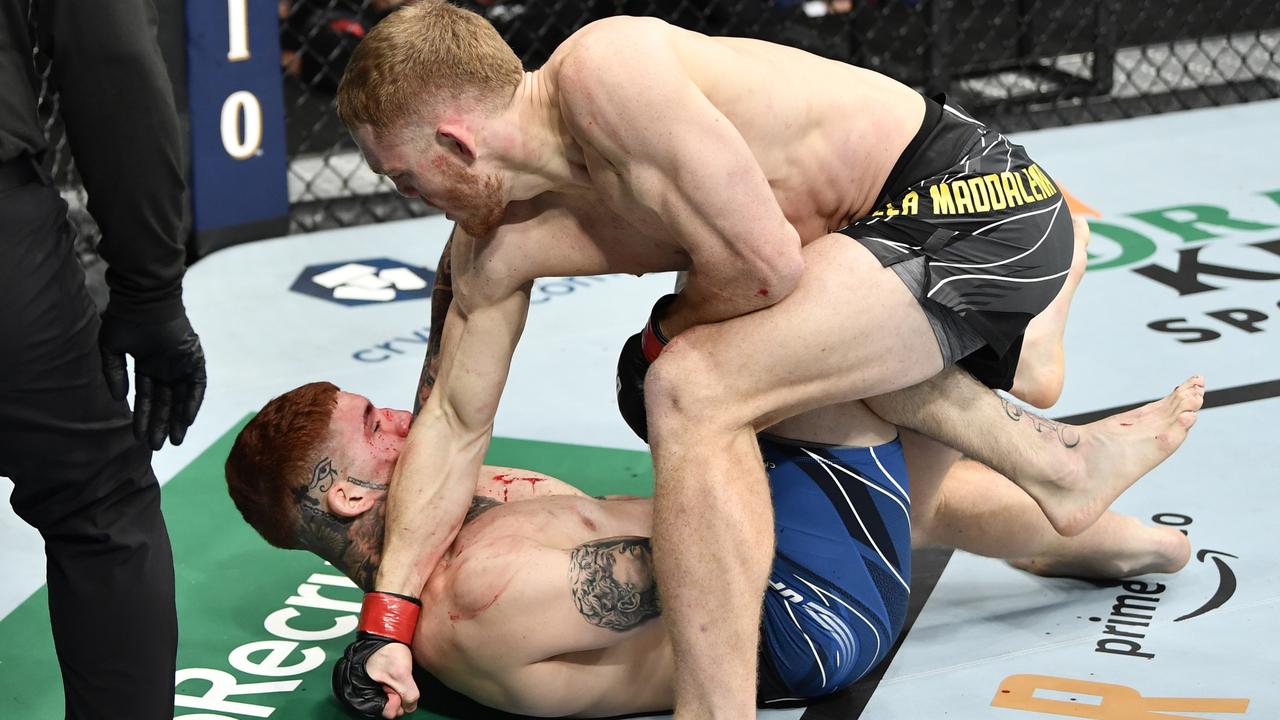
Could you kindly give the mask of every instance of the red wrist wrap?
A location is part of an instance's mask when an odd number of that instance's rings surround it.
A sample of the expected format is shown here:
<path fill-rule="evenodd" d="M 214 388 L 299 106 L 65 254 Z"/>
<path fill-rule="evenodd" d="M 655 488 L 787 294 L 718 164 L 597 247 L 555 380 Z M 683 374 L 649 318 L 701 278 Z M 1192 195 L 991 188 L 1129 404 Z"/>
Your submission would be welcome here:
<path fill-rule="evenodd" d="M 665 315 L 667 310 L 676 300 L 678 296 L 674 294 L 668 294 L 659 299 L 655 304 L 641 334 L 641 349 L 647 362 L 652 363 L 656 360 L 670 340 L 663 332 L 658 321 Z"/>
<path fill-rule="evenodd" d="M 641 347 L 645 358 L 649 363 L 653 363 L 658 357 L 664 348 L 666 344 L 665 340 L 659 336 L 653 322 L 650 322 L 645 325 L 641 335 Z"/>
<path fill-rule="evenodd" d="M 364 594 L 358 630 L 394 640 L 407 645 L 411 645 L 421 607 L 420 600 L 399 594 L 375 591 Z"/>

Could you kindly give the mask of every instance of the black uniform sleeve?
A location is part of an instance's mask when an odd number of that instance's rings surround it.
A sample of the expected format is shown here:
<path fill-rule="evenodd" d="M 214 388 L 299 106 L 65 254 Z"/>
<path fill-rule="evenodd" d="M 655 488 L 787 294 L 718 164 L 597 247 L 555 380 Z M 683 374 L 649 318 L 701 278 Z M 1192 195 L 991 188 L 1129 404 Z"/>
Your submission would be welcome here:
<path fill-rule="evenodd" d="M 181 284 L 185 268 L 185 250 L 181 233 L 184 186 L 179 128 L 172 91 L 156 38 L 158 19 L 153 0 L 45 0 L 43 21 L 52 46 L 52 68 L 61 97 L 61 109 L 74 159 L 87 191 L 89 210 L 103 232 L 100 252 L 109 265 L 106 278 L 112 292 L 107 312 L 142 323 L 164 322 L 182 315 Z"/>

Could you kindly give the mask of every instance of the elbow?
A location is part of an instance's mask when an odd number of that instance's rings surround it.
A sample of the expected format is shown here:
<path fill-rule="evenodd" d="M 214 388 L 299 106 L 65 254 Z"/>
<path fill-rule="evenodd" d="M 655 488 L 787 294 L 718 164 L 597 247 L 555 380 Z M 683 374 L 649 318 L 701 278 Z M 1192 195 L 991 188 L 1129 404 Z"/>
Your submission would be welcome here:
<path fill-rule="evenodd" d="M 791 294 L 798 286 L 806 266 L 798 245 L 793 252 L 773 256 L 768 263 L 761 267 L 756 274 L 758 287 L 755 292 L 757 300 L 763 307 L 771 306 Z"/>

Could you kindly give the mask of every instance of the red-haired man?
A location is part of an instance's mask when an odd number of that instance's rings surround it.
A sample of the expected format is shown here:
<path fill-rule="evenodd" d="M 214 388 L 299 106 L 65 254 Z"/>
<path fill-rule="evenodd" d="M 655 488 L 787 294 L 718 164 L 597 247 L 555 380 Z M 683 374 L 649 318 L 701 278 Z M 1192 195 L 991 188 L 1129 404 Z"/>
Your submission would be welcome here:
<path fill-rule="evenodd" d="M 759 697 L 761 704 L 833 693 L 857 680 L 885 657 L 904 625 L 912 545 L 945 544 L 1012 561 L 1033 572 L 1110 578 L 1181 569 L 1190 554 L 1185 536 L 1171 528 L 1146 528 L 1133 518 L 1108 513 L 1082 536 L 1059 537 L 1027 494 L 990 470 L 972 463 L 951 471 L 911 452 L 921 440 L 880 420 L 858 402 L 780 423 L 760 438 L 775 517 L 776 550 L 760 626 Z M 457 533 L 413 601 L 422 605 L 419 620 L 402 628 L 417 663 L 453 688 L 484 704 L 516 713 L 550 716 L 606 716 L 668 709 L 674 704 L 672 651 L 651 563 L 653 503 L 650 498 L 594 498 L 548 475 L 529 470 L 481 466 L 467 508 L 444 519 Z M 230 493 L 246 520 L 273 546 L 311 550 L 368 590 L 381 559 L 387 498 L 412 418 L 408 412 L 374 407 L 368 400 L 327 383 L 311 383 L 270 401 L 239 435 L 225 467 Z M 417 705 L 416 692 L 384 696 L 380 683 L 360 683 L 352 667 L 368 657 L 341 658 L 335 670 L 345 703 L 361 712 L 395 717 Z M 731 557 L 742 549 L 725 546 L 717 550 Z"/>

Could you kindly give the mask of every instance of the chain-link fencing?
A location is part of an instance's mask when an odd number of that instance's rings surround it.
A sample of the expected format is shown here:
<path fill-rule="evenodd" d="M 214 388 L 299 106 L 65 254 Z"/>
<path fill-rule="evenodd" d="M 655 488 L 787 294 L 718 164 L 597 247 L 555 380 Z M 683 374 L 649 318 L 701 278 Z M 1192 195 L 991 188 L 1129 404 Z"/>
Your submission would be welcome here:
<path fill-rule="evenodd" d="M 491 20 L 529 68 L 539 67 L 562 40 L 590 21 L 617 14 L 656 16 L 702 33 L 762 38 L 877 70 L 930 94 L 944 92 L 982 119 L 1006 132 L 1280 97 L 1280 3 L 1275 0 L 1075 0 L 706 0 L 487 0 L 460 2 Z M 398 197 L 390 183 L 370 172 L 334 112 L 334 91 L 352 51 L 366 31 L 405 0 L 279 0 L 288 147 L 291 231 L 298 232 L 410 217 L 430 212 L 424 205 Z M 74 172 L 68 171 L 61 142 L 54 153 L 64 183 L 74 187 Z M 56 112 L 56 98 L 45 107 Z"/>
<path fill-rule="evenodd" d="M 896 0 L 710 0 L 511 0 L 504 2 L 462 3 L 489 18 L 529 68 L 540 66 L 563 39 L 590 21 L 617 14 L 656 16 L 699 32 L 761 38 L 880 71 L 928 93 L 946 92 L 983 120 L 1011 131 L 1280 97 L 1280 4 L 1272 0 L 1142 0 L 1126 2 L 1115 0 Z M 293 0 L 285 25 L 299 52 L 312 59 L 308 70 L 293 74 L 289 90 L 292 226 L 297 231 L 408 216 L 422 212 L 421 207 L 394 196 L 390 185 L 369 173 L 335 118 L 331 91 L 358 36 L 397 2 L 367 3 L 339 0 Z"/>

